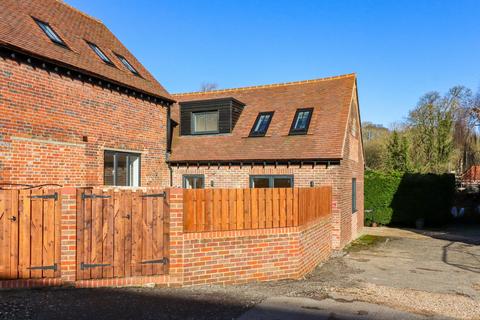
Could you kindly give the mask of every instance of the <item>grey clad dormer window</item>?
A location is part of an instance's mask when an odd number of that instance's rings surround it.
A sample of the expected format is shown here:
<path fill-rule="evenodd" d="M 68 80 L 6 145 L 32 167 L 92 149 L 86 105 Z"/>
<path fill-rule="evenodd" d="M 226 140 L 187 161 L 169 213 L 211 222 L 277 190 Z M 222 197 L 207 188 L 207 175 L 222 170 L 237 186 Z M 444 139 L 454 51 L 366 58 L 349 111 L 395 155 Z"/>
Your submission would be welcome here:
<path fill-rule="evenodd" d="M 306 134 L 308 131 L 308 129 L 310 122 L 313 110 L 313 108 L 306 108 L 302 109 L 298 109 L 296 112 L 290 131 L 290 135 L 301 134 Z"/>
<path fill-rule="evenodd" d="M 261 112 L 257 117 L 255 122 L 250 133 L 250 136 L 256 137 L 261 136 L 265 136 L 272 118 L 273 116 L 273 112 Z"/>
<path fill-rule="evenodd" d="M 99 47 L 95 44 L 87 41 L 87 43 L 90 47 L 97 55 L 101 60 L 105 62 L 105 63 L 113 66 L 114 65 L 113 63 Z"/>
<path fill-rule="evenodd" d="M 179 102 L 180 108 L 180 133 L 182 136 L 189 135 L 201 135 L 228 134 L 232 132 L 240 116 L 245 104 L 231 97 L 224 98 L 184 101 Z"/>
<path fill-rule="evenodd" d="M 62 46 L 67 47 L 66 43 L 59 36 L 48 23 L 39 20 L 35 18 L 33 18 L 37 24 L 47 36 L 51 41 Z"/>
<path fill-rule="evenodd" d="M 216 109 L 215 111 L 197 112 L 192 112 L 192 134 L 198 134 L 217 133 L 219 130 L 219 113 Z"/>

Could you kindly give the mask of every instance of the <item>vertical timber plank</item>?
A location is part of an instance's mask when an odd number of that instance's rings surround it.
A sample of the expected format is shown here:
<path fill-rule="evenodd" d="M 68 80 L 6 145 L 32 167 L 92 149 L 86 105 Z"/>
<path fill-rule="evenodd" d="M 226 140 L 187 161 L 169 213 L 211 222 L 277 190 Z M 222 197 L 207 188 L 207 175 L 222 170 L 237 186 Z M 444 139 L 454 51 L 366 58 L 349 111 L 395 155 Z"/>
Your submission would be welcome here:
<path fill-rule="evenodd" d="M 286 191 L 286 226 L 289 227 L 293 226 L 293 205 L 292 201 L 293 197 L 293 190 L 292 188 L 288 188 L 284 191 Z"/>
<path fill-rule="evenodd" d="M 251 229 L 251 189 L 249 188 L 245 188 L 247 189 L 243 189 L 244 199 L 244 228 L 247 229 Z"/>
<path fill-rule="evenodd" d="M 215 198 L 213 200 L 214 204 L 214 231 L 218 231 L 222 229 L 222 191 L 219 189 L 214 189 L 214 193 L 213 197 Z"/>
<path fill-rule="evenodd" d="M 235 189 L 228 189 L 228 208 L 229 212 L 228 219 L 229 221 L 228 230 L 236 230 L 236 194 Z"/>
<path fill-rule="evenodd" d="M 5 251 L 3 250 L 6 246 L 4 234 L 5 226 L 8 221 L 8 214 L 6 210 L 5 200 L 7 191 L 3 190 L 0 190 L 0 248 L 3 248 L 0 252 L 0 279 L 2 280 L 7 278 L 6 271 L 7 260 L 6 258 Z"/>
<path fill-rule="evenodd" d="M 152 199 L 153 201 L 153 212 L 152 235 L 152 259 L 157 260 L 163 258 L 163 223 L 162 219 L 163 205 L 163 198 L 157 197 Z M 161 264 L 152 264 L 152 271 L 154 275 L 162 274 L 163 268 Z M 163 191 L 160 190 L 155 190 L 155 193 L 159 193 Z"/>
<path fill-rule="evenodd" d="M 254 229 L 258 229 L 259 225 L 258 212 L 258 189 L 256 188 L 252 188 L 251 191 L 251 217 L 252 224 L 251 228 Z"/>
<path fill-rule="evenodd" d="M 102 234 L 103 255 L 102 257 L 103 263 L 111 265 L 103 268 L 102 277 L 105 278 L 112 278 L 114 275 L 114 267 L 113 269 L 114 262 L 113 258 L 114 254 L 114 200 L 114 193 L 112 189 L 109 189 L 106 195 L 110 198 L 106 198 L 103 203 L 102 210 L 102 221 L 103 219 Z"/>
<path fill-rule="evenodd" d="M 11 197 L 12 216 L 16 217 L 15 221 L 11 221 L 10 241 L 10 279 L 18 279 L 18 265 L 19 259 L 18 250 L 19 238 L 18 240 L 19 234 L 19 190 L 12 190 Z"/>
<path fill-rule="evenodd" d="M 265 228 L 266 220 L 266 215 L 265 206 L 266 208 L 265 201 L 265 188 L 260 188 L 262 189 L 257 189 L 258 191 L 258 228 L 263 229 Z"/>
<path fill-rule="evenodd" d="M 272 201 L 272 197 L 273 193 L 272 192 L 273 188 L 266 188 L 265 191 L 265 212 L 266 216 L 265 221 L 265 228 L 272 228 L 273 226 L 273 220 Z"/>
<path fill-rule="evenodd" d="M 122 277 L 124 274 L 124 241 L 123 222 L 121 217 L 123 213 L 123 209 L 122 192 L 115 190 L 114 193 L 114 251 L 114 277 Z"/>
<path fill-rule="evenodd" d="M 280 217 L 279 198 L 279 189 L 277 188 L 273 188 L 272 191 L 272 203 L 273 223 L 273 228 L 278 228 L 280 225 Z"/>
<path fill-rule="evenodd" d="M 31 201 L 30 197 L 31 193 L 31 190 L 22 190 L 20 193 L 20 201 L 21 201 L 19 217 L 19 234 L 20 232 L 19 241 L 19 278 L 26 279 L 30 278 L 30 270 L 28 269 L 30 266 L 31 251 L 30 247 L 31 243 L 30 244 L 31 212 Z M 2 211 L 1 202 L 0 204 L 0 215 Z"/>
<path fill-rule="evenodd" d="M 211 189 L 204 189 L 205 199 L 204 198 L 205 205 L 204 203 L 205 213 L 205 226 L 204 230 L 207 231 L 212 231 L 213 229 L 213 190 Z"/>
<path fill-rule="evenodd" d="M 221 211 L 222 219 L 221 230 L 224 231 L 229 230 L 229 207 L 228 198 L 229 192 L 228 194 L 228 189 L 221 189 Z"/>
<path fill-rule="evenodd" d="M 91 199 L 92 220 L 92 224 L 91 253 L 91 263 L 96 264 L 102 264 L 102 230 L 102 222 L 103 220 L 101 216 L 102 210 L 102 198 Z M 91 269 L 91 277 L 94 279 L 98 279 L 102 277 L 102 267 L 96 267 Z M 99 189 L 94 189 L 93 191 L 95 195 L 103 196 L 103 191 Z"/>
<path fill-rule="evenodd" d="M 124 262 L 125 276 L 128 277 L 132 275 L 132 190 L 125 190 L 124 195 L 124 213 L 122 217 L 124 223 L 125 237 L 125 257 Z"/>
<path fill-rule="evenodd" d="M 42 266 L 43 242 L 42 232 L 43 232 L 43 199 L 32 199 L 31 228 L 31 266 L 34 267 L 38 266 Z M 42 270 L 31 270 L 31 278 L 42 278 Z M 42 190 L 32 190 L 32 196 L 39 195 L 43 195 Z"/>
<path fill-rule="evenodd" d="M 92 243 L 94 234 L 93 233 L 92 209 L 93 203 L 93 199 L 87 198 L 83 200 L 84 204 L 84 220 L 85 224 L 84 243 L 84 263 L 92 263 Z M 83 270 L 84 279 L 91 279 L 91 270 L 92 269 L 88 268 Z M 93 194 L 93 189 L 88 189 L 90 190 L 85 190 L 85 195 L 89 195 Z"/>
<path fill-rule="evenodd" d="M 184 214 L 184 227 L 186 232 L 190 232 L 194 231 L 194 219 L 193 202 L 192 189 L 185 189 L 183 190 Z"/>
<path fill-rule="evenodd" d="M 205 230 L 205 215 L 204 194 L 204 190 L 206 189 L 194 189 L 195 191 L 196 206 L 195 204 L 196 212 L 196 230 L 197 232 L 201 232 Z"/>
<path fill-rule="evenodd" d="M 299 197 L 298 192 L 299 192 L 298 188 L 294 188 L 293 191 L 293 226 L 299 226 Z"/>
<path fill-rule="evenodd" d="M 237 230 L 241 230 L 245 229 L 244 226 L 244 198 L 243 189 L 236 189 L 236 212 L 237 216 L 236 223 L 237 223 L 236 228 Z"/>
<path fill-rule="evenodd" d="M 42 262 L 42 266 L 50 266 L 54 264 L 55 252 L 54 244 L 55 226 L 55 218 L 54 214 L 55 204 L 55 199 L 45 199 L 43 202 L 43 224 L 42 229 L 43 243 Z M 51 278 L 55 275 L 53 270 L 43 270 L 43 277 L 47 278 Z M 50 194 L 53 192 L 50 190 L 43 190 L 44 195 Z"/>
<path fill-rule="evenodd" d="M 140 276 L 142 273 L 142 267 L 141 263 L 142 259 L 142 224 L 143 220 L 142 215 L 142 204 L 143 202 L 142 197 L 143 193 L 141 190 L 137 190 L 133 195 L 132 204 L 132 261 L 133 267 L 132 274 L 135 276 Z"/>
<path fill-rule="evenodd" d="M 62 201 L 61 189 L 57 189 L 53 191 L 58 193 L 58 200 L 54 201 L 54 258 L 54 262 L 57 266 L 57 270 L 53 272 L 55 278 L 59 278 L 61 275 L 61 223 Z"/>

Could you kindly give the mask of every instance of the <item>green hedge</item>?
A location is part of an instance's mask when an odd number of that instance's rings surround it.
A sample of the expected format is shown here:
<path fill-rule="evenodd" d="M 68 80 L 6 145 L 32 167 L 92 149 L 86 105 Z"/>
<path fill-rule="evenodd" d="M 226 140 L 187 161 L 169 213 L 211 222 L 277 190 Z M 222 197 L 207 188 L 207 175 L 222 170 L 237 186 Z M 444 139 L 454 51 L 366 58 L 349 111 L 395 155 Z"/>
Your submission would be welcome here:
<path fill-rule="evenodd" d="M 365 171 L 365 221 L 368 226 L 373 222 L 383 225 L 414 225 L 416 218 L 424 218 L 427 225 L 438 225 L 446 223 L 450 220 L 450 207 L 452 206 L 455 189 L 455 179 L 453 175 L 449 174 L 438 175 L 434 174 L 392 173 L 386 173 L 374 171 Z"/>

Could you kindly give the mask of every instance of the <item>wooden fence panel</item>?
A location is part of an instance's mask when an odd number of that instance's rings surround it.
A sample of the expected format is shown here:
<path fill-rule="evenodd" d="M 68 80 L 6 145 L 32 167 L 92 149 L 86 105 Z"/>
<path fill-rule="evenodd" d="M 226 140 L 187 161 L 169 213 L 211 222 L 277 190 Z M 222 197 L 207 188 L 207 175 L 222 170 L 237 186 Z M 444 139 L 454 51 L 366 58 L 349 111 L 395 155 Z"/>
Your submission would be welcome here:
<path fill-rule="evenodd" d="M 0 280 L 13 279 L 46 278 L 58 277 L 60 265 L 60 222 L 61 196 L 58 190 L 46 189 L 36 189 L 34 190 L 0 190 Z"/>
<path fill-rule="evenodd" d="M 78 264 L 77 273 L 77 279 L 93 279 L 119 277 L 142 276 L 164 274 L 168 269 L 165 265 L 168 258 L 168 249 L 169 231 L 168 208 L 163 190 L 151 189 L 146 192 L 139 190 L 123 190 L 79 189 L 77 196 L 77 260 Z"/>
<path fill-rule="evenodd" d="M 240 189 L 184 189 L 184 231 L 189 232 L 218 231 L 291 227 L 302 225 L 321 217 L 331 215 L 331 186 L 314 188 L 294 188 Z"/>

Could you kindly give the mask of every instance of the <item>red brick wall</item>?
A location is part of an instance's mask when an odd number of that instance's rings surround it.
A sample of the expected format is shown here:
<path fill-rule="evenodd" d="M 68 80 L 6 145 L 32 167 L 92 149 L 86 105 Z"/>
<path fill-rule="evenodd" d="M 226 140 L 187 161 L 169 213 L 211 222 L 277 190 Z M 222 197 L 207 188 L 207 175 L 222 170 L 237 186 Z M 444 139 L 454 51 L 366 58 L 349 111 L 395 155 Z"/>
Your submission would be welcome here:
<path fill-rule="evenodd" d="M 181 189 L 171 189 L 171 207 L 170 218 L 171 226 L 170 275 L 182 279 L 183 285 L 213 284 L 227 284 L 242 283 L 250 281 L 262 281 L 299 278 L 312 270 L 316 265 L 330 256 L 331 250 L 331 227 L 330 218 L 322 218 L 305 226 L 281 228 L 217 232 L 185 233 L 181 232 L 183 223 L 183 204 Z"/>
<path fill-rule="evenodd" d="M 105 149 L 129 150 L 141 153 L 141 181 L 143 186 L 167 186 L 169 182 L 168 169 L 165 162 L 166 132 L 166 109 L 160 105 L 90 83 L 87 77 L 82 81 L 5 58 L 0 59 L 0 182 L 35 184 L 55 183 L 67 186 L 91 186 L 103 184 L 103 155 Z M 82 141 L 87 136 L 88 142 Z"/>

